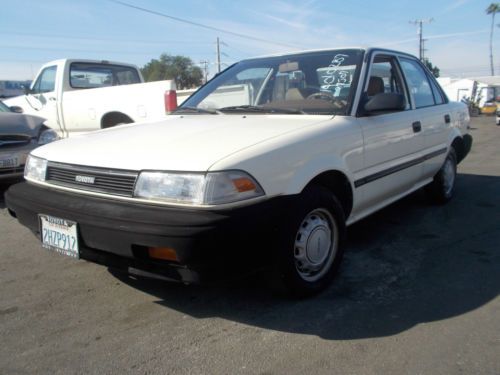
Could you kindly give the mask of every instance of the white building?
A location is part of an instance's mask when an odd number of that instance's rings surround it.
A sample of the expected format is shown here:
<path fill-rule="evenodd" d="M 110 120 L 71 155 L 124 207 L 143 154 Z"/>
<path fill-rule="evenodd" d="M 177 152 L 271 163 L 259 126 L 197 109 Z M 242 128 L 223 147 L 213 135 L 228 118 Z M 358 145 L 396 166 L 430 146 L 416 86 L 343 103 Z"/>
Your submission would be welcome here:
<path fill-rule="evenodd" d="M 446 93 L 449 99 L 455 101 L 460 101 L 465 98 L 467 99 L 478 100 L 479 107 L 483 107 L 485 102 L 492 101 L 500 101 L 500 76 L 486 76 L 484 77 L 474 77 L 458 79 L 455 79 L 447 77 L 441 77 L 437 79 L 443 89 Z"/>

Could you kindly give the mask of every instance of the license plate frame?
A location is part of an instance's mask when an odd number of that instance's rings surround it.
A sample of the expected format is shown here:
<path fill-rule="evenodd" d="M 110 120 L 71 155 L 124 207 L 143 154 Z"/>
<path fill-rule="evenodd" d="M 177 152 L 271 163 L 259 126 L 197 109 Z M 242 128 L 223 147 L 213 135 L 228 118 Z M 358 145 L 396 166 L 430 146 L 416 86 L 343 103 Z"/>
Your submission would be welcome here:
<path fill-rule="evenodd" d="M 80 257 L 80 253 L 78 237 L 78 223 L 73 221 L 45 214 L 39 214 L 40 239 L 43 247 L 51 251 L 74 258 L 79 259 Z"/>
<path fill-rule="evenodd" d="M 0 155 L 0 169 L 5 169 L 16 168 L 20 166 L 21 164 L 19 155 L 15 154 L 11 154 L 9 155 Z"/>

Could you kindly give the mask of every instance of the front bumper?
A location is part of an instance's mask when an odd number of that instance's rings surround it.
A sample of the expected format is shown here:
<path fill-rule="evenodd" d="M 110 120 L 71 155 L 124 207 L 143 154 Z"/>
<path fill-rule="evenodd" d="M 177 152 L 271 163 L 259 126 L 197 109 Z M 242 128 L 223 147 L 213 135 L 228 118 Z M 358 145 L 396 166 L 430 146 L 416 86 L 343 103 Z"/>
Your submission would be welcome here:
<path fill-rule="evenodd" d="M 22 177 L 23 177 L 24 171 L 24 165 L 22 165 L 22 166 L 14 168 L 4 168 L 0 169 L 0 182 L 1 182 L 18 179 Z"/>
<path fill-rule="evenodd" d="M 159 275 L 171 279 L 191 283 L 215 274 L 213 271 L 228 272 L 232 268 L 257 263 L 264 263 L 262 259 L 270 259 L 269 253 L 274 231 L 281 218 L 286 217 L 293 196 L 276 198 L 252 205 L 229 210 L 200 210 L 188 208 L 177 208 L 121 201 L 47 188 L 24 182 L 13 186 L 5 194 L 6 204 L 11 214 L 38 236 L 40 231 L 38 214 L 45 214 L 77 222 L 81 258 L 101 264 L 131 272 L 138 270 Z M 176 250 L 178 262 L 172 262 L 150 258 L 148 254 L 148 247 L 169 247 Z"/>

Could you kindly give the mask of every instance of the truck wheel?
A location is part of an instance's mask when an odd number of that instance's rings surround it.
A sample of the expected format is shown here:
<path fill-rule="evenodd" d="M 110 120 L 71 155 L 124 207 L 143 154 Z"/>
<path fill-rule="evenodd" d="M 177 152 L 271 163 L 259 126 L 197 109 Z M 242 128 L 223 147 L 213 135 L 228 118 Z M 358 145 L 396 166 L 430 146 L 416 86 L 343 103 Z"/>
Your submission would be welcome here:
<path fill-rule="evenodd" d="M 301 194 L 298 205 L 294 208 L 291 216 L 283 226 L 277 260 L 277 265 L 280 276 L 287 290 L 297 297 L 304 297 L 318 293 L 329 285 L 341 261 L 343 253 L 343 240 L 345 236 L 345 219 L 341 204 L 331 191 L 321 186 L 313 185 L 305 189 Z"/>
<path fill-rule="evenodd" d="M 452 197 L 454 192 L 456 177 L 457 162 L 456 153 L 453 147 L 451 147 L 443 165 L 439 171 L 434 177 L 433 182 L 426 187 L 426 190 L 432 200 L 438 204 L 446 204 Z"/>

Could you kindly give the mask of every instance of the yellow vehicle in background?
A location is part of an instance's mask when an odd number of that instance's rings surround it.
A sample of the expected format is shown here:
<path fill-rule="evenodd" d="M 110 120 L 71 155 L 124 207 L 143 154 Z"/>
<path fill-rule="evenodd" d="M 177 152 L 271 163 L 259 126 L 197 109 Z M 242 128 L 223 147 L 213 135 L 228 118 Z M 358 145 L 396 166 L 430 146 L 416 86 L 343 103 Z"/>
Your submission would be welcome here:
<path fill-rule="evenodd" d="M 498 102 L 496 101 L 487 101 L 489 102 L 485 102 L 481 108 L 480 106 L 480 113 L 482 114 L 491 115 L 495 115 L 497 111 L 498 106 Z"/>

